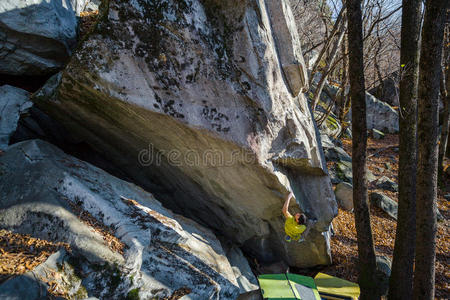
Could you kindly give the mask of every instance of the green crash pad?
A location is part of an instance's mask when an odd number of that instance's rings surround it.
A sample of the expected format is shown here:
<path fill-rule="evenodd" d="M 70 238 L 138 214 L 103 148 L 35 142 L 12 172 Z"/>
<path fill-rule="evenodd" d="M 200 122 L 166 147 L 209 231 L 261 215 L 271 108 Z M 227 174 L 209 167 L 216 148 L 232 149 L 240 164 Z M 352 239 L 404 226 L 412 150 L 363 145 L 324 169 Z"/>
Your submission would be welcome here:
<path fill-rule="evenodd" d="M 268 274 L 260 275 L 258 279 L 262 294 L 264 299 L 290 299 L 313 300 L 321 300 L 313 278 L 296 274 L 286 273 L 288 274 Z"/>

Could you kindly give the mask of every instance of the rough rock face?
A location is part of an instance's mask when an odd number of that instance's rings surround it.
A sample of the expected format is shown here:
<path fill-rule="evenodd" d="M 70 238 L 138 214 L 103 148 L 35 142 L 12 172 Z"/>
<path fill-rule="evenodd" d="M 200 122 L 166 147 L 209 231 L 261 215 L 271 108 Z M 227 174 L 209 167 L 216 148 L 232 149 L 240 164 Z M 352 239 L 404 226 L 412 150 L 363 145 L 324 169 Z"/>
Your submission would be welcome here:
<path fill-rule="evenodd" d="M 297 96 L 300 91 L 308 91 L 307 73 L 301 49 L 301 46 L 296 27 L 294 18 L 288 2 L 283 0 L 278 2 L 274 1 L 265 1 L 266 7 L 271 20 L 271 26 L 276 34 L 273 36 L 278 54 L 279 62 L 285 76 L 292 95 Z"/>
<path fill-rule="evenodd" d="M 129 3 L 112 0 L 103 8 L 101 20 L 95 31 L 74 55 L 63 73 L 57 91 L 50 95 L 44 91 L 35 100 L 41 109 L 62 123 L 79 139 L 86 142 L 114 162 L 136 182 L 155 193 L 163 203 L 176 211 L 202 222 L 258 256 L 260 260 L 269 262 L 284 259 L 291 265 L 306 266 L 330 263 L 329 244 L 320 232 L 326 230 L 338 210 L 327 172 L 319 137 L 305 99 L 299 91 L 305 84 L 298 86 L 305 74 L 298 38 L 288 5 L 284 0 L 278 6 L 271 1 L 204 0 L 172 1 L 137 0 Z M 305 214 L 320 220 L 305 243 L 285 243 L 281 209 L 283 202 L 282 198 L 292 188 L 299 205 Z"/>
<path fill-rule="evenodd" d="M 69 0 L 50 1 L 46 0 L 1 0 L 0 5 L 0 74 L 19 75 L 42 75 L 52 73 L 61 68 L 68 59 L 72 49 L 75 45 L 77 23 L 75 9 L 72 4 L 79 3 L 81 7 L 85 1 Z"/>
<path fill-rule="evenodd" d="M 31 140 L 12 145 L 0 158 L 0 221 L 1 227 L 15 232 L 29 234 L 35 237 L 69 243 L 76 261 L 67 260 L 80 276 L 81 285 L 88 295 L 104 299 L 124 299 L 131 290 L 138 291 L 140 299 L 167 298 L 179 289 L 191 289 L 189 297 L 196 299 L 235 299 L 240 292 L 232 269 L 217 239 L 211 232 L 192 221 L 167 210 L 150 194 L 130 183 L 120 180 L 89 164 L 67 155 L 51 144 L 38 140 Z M 77 288 L 68 287 L 75 292 L 81 288 L 77 279 Z"/>
<path fill-rule="evenodd" d="M 16 130 L 19 119 L 21 114 L 27 111 L 32 105 L 32 103 L 29 99 L 29 94 L 27 91 L 20 89 L 7 85 L 0 86 L 0 150 L 5 150 L 8 146 L 10 137 L 12 133 Z"/>

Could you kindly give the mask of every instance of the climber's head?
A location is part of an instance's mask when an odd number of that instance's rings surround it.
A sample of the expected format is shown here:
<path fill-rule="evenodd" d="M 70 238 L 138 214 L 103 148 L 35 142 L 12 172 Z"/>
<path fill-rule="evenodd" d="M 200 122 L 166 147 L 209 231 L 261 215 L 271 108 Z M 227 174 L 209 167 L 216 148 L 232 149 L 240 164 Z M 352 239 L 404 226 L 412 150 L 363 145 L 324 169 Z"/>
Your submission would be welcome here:
<path fill-rule="evenodd" d="M 299 225 L 302 225 L 306 223 L 306 217 L 305 215 L 300 213 L 296 213 L 294 217 L 296 221 Z"/>

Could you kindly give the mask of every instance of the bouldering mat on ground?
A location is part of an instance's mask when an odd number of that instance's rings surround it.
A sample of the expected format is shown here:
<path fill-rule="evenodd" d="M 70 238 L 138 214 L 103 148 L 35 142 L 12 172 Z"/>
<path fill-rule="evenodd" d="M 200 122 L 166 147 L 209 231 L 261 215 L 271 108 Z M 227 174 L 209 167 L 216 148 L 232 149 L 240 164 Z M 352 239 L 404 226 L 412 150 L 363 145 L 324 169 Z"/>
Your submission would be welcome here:
<path fill-rule="evenodd" d="M 285 274 L 266 274 L 258 276 L 258 279 L 263 298 L 268 299 L 296 299 L 296 298 L 288 281 Z"/>
<path fill-rule="evenodd" d="M 291 284 L 294 289 L 294 293 L 296 293 L 297 299 L 308 300 L 317 300 L 315 299 L 321 300 L 318 292 L 313 278 L 296 274 L 287 273 L 286 275 Z"/>
<path fill-rule="evenodd" d="M 318 273 L 314 279 L 316 285 L 321 297 L 324 299 L 340 299 L 357 300 L 360 294 L 360 289 L 358 284 L 342 279 L 322 273 Z"/>
<path fill-rule="evenodd" d="M 310 277 L 295 274 L 291 274 L 268 274 L 260 275 L 258 279 L 261 289 L 262 294 L 264 299 L 290 299 L 313 300 L 320 300 L 319 294 L 315 286 L 314 279 Z"/>

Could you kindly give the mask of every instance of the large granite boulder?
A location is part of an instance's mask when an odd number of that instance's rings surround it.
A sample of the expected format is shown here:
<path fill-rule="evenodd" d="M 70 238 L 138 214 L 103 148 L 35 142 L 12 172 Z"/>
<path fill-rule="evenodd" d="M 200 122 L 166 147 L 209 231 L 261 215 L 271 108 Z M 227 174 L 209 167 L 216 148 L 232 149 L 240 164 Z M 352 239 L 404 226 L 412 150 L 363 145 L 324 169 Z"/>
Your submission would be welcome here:
<path fill-rule="evenodd" d="M 397 220 L 398 212 L 398 203 L 382 193 L 374 192 L 373 191 L 370 195 L 370 203 L 379 208 L 385 212 L 391 217 L 396 220 Z M 444 218 L 437 207 L 436 206 L 436 210 L 437 220 L 440 221 L 444 220 Z"/>
<path fill-rule="evenodd" d="M 265 2 L 269 16 L 272 28 L 275 33 L 273 36 L 276 48 L 279 54 L 278 56 L 281 67 L 291 93 L 294 97 L 298 95 L 300 91 L 306 92 L 309 88 L 307 77 L 307 69 L 305 65 L 301 48 L 300 38 L 299 40 L 295 21 L 288 1 L 283 0 L 278 2 L 270 1 L 260 1 L 260 5 Z"/>
<path fill-rule="evenodd" d="M 17 75 L 41 75 L 50 74 L 63 67 L 67 61 L 76 43 L 77 27 L 76 8 L 81 9 L 86 1 L 74 0 L 47 1 L 43 0 L 1 0 L 0 5 L 0 74 Z"/>
<path fill-rule="evenodd" d="M 239 289 L 235 276 L 220 243 L 212 232 L 192 221 L 163 208 L 153 195 L 130 183 L 118 179 L 91 165 L 67 155 L 51 144 L 38 140 L 31 140 L 12 145 L 0 158 L 0 228 L 48 240 L 69 243 L 72 252 L 71 259 L 61 259 L 71 266 L 63 267 L 57 271 L 73 269 L 78 279 L 65 281 L 71 286 L 61 288 L 69 293 L 81 290 L 89 295 L 102 299 L 125 299 L 129 293 L 139 294 L 140 299 L 169 298 L 175 293 L 187 292 L 192 299 L 236 299 Z M 45 286 L 50 280 L 42 281 L 37 276 L 37 286 Z M 69 275 L 65 274 L 55 275 L 54 281 Z M 4 287 L 0 286 L 0 296 L 4 291 Z M 14 282 L 7 286 L 15 286 Z"/>
<path fill-rule="evenodd" d="M 24 90 L 7 85 L 2 85 L 4 86 L 0 86 L 0 150 L 4 150 L 8 147 L 11 135 L 14 133 L 18 125 L 18 122 L 21 115 L 29 110 L 33 103 L 29 99 L 29 93 Z"/>
<path fill-rule="evenodd" d="M 52 78 L 51 85 L 58 87 L 54 93 L 47 87 L 33 99 L 39 108 L 60 122 L 78 139 L 89 144 L 122 169 L 135 182 L 153 192 L 170 208 L 207 225 L 257 256 L 260 261 L 270 262 L 283 259 L 291 265 L 303 267 L 331 263 L 327 239 L 320 233 L 327 229 L 338 210 L 328 175 L 320 141 L 305 98 L 299 91 L 307 85 L 298 86 L 305 74 L 298 38 L 287 1 L 217 1 L 213 0 L 165 1 L 140 0 L 129 2 L 112 0 L 102 8 L 99 25 L 74 54 L 60 78 Z M 284 243 L 284 219 L 281 212 L 284 196 L 292 189 L 298 202 L 292 202 L 292 210 L 299 209 L 318 221 L 305 243 Z"/>
<path fill-rule="evenodd" d="M 399 115 L 397 111 L 388 104 L 378 99 L 374 96 L 366 92 L 366 116 L 367 130 L 376 129 L 384 133 L 398 133 L 399 129 Z M 351 110 L 347 115 L 348 121 L 351 121 Z"/>

